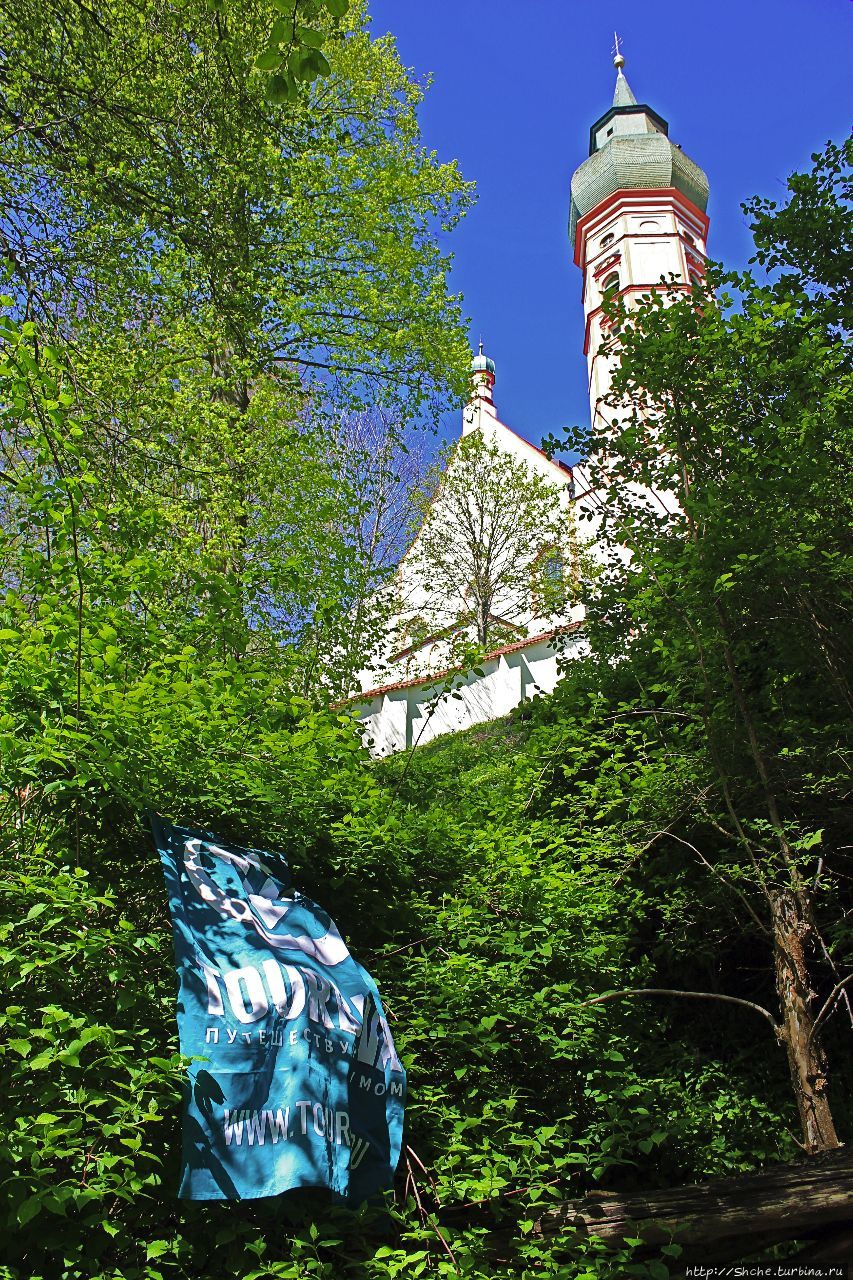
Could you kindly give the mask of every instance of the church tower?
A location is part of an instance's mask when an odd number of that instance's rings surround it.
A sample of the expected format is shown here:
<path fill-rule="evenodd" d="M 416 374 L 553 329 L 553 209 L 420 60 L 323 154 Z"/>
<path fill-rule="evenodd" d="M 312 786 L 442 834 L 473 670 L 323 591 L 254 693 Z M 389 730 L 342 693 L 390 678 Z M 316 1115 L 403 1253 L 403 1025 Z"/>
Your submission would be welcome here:
<path fill-rule="evenodd" d="M 637 101 L 623 73 L 624 60 L 617 46 L 615 91 L 611 108 L 591 126 L 589 157 L 572 176 L 569 234 L 574 248 L 574 260 L 583 272 L 583 299 L 591 413 L 593 421 L 608 396 L 611 378 L 606 359 L 598 353 L 608 325 L 602 309 L 605 292 L 614 290 L 623 295 L 630 307 L 631 298 L 661 287 L 662 276 L 688 287 L 703 276 L 708 220 L 706 211 L 709 190 L 707 176 L 668 136 L 668 124 L 654 109 Z"/>
<path fill-rule="evenodd" d="M 497 412 L 493 398 L 496 370 L 494 361 L 483 353 L 483 341 L 479 341 L 479 353 L 473 359 L 471 365 L 471 395 L 463 414 L 462 432 L 463 436 L 497 422 Z"/>

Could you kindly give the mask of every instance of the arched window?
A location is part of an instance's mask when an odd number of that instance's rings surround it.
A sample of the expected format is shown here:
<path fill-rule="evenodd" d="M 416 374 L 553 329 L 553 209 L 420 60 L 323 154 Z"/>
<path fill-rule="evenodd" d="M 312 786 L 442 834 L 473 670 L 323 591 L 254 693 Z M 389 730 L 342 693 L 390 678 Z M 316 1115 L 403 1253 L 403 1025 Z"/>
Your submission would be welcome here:
<path fill-rule="evenodd" d="M 567 605 L 566 560 L 560 548 L 553 547 L 545 550 L 537 562 L 537 580 L 535 585 L 541 611 L 544 616 L 563 612 Z"/>
<path fill-rule="evenodd" d="M 614 240 L 614 233 L 610 232 L 603 236 L 600 242 L 600 249 L 603 249 L 610 245 Z"/>
<path fill-rule="evenodd" d="M 603 293 L 610 291 L 618 291 L 620 287 L 620 277 L 618 272 L 612 272 L 604 280 L 601 287 Z"/>
<path fill-rule="evenodd" d="M 683 230 L 682 235 L 685 242 L 691 245 L 695 245 L 695 241 L 694 237 L 687 232 Z"/>

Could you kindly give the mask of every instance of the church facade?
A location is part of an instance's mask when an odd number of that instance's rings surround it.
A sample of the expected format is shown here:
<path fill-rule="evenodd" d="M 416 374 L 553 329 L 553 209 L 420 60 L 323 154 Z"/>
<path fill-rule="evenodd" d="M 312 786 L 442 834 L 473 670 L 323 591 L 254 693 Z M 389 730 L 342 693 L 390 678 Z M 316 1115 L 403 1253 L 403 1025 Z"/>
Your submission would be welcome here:
<path fill-rule="evenodd" d="M 542 591 L 540 566 L 566 580 L 573 573 L 569 548 L 577 545 L 578 515 L 595 555 L 596 497 L 582 464 L 571 467 L 549 458 L 499 419 L 494 397 L 496 369 L 482 349 L 472 362 L 472 393 L 463 413 L 461 447 L 450 461 L 448 471 L 466 454 L 465 438 L 478 440 L 495 468 L 522 477 L 539 493 L 548 487 L 565 537 L 547 536 L 511 586 L 497 592 L 490 617 L 494 646 L 481 646 L 474 666 L 459 659 L 467 641 L 475 641 L 477 628 L 462 599 L 445 625 L 421 626 L 429 591 L 422 551 L 436 525 L 449 533 L 461 522 L 449 499 L 453 478 L 439 488 L 422 530 L 401 562 L 394 585 L 398 614 L 384 650 L 360 675 L 361 693 L 352 700 L 371 752 L 380 757 L 504 715 L 530 697 L 553 692 L 563 664 L 584 652 L 583 607 L 569 589 Z M 638 103 L 624 75 L 624 59 L 617 54 L 613 105 L 591 126 L 589 155 L 572 176 L 569 233 L 575 260 L 583 275 L 584 351 L 587 359 L 591 415 L 618 416 L 618 408 L 610 404 L 611 365 L 600 349 L 608 334 L 604 295 L 620 294 L 627 302 L 673 281 L 688 289 L 703 276 L 706 249 L 708 184 L 705 174 L 668 136 L 668 123 L 648 105 Z M 529 578 L 527 596 L 520 585 Z"/>

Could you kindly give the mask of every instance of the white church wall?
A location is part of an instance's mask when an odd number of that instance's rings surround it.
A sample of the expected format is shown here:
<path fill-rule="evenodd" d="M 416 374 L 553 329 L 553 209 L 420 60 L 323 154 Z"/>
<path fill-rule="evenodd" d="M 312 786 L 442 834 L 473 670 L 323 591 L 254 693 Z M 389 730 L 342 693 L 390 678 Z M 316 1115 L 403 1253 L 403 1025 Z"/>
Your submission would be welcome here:
<path fill-rule="evenodd" d="M 434 594 L 424 582 L 422 566 L 417 562 L 417 538 L 398 567 L 393 587 L 395 617 L 390 626 L 388 636 L 359 675 L 361 689 L 413 680 L 457 665 L 460 642 L 477 643 L 474 624 L 462 622 L 467 612 L 465 599 L 447 600 L 446 617 L 436 616 Z M 483 374 L 463 415 L 463 436 L 478 430 L 487 444 L 495 447 L 512 463 L 520 463 L 554 487 L 567 520 L 573 515 L 572 471 L 548 459 L 545 454 L 499 421 L 492 397 L 493 376 Z M 520 640 L 578 620 L 582 613 L 575 606 L 560 612 L 539 612 L 542 602 L 536 597 L 535 568 L 531 568 L 530 583 L 525 587 L 502 588 L 492 603 L 491 613 L 496 626 L 503 624 Z M 439 490 L 426 518 L 431 523 L 446 521 Z M 436 631 L 425 636 L 431 621 Z"/>
<path fill-rule="evenodd" d="M 683 279 L 683 265 L 679 246 L 674 237 L 670 241 L 664 240 L 636 239 L 630 248 L 631 278 L 638 284 L 657 284 L 662 277 L 667 278 L 673 273 L 677 279 Z"/>
<path fill-rule="evenodd" d="M 552 693 L 560 677 L 560 663 L 587 652 L 587 644 L 579 625 L 561 638 L 549 635 L 497 653 L 483 662 L 480 677 L 471 672 L 446 677 L 449 692 L 442 692 L 445 678 L 401 684 L 377 690 L 363 701 L 353 701 L 350 709 L 363 726 L 363 738 L 372 756 L 379 758 L 423 744 L 445 734 L 456 732 L 505 716 L 522 703 L 533 697 Z"/>
<path fill-rule="evenodd" d="M 605 282 L 616 272 L 628 306 L 641 294 L 672 274 L 681 284 L 689 284 L 693 275 L 702 275 L 707 221 L 676 189 L 642 191 L 626 189 L 603 201 L 600 209 L 594 210 L 579 221 L 577 229 L 576 260 L 585 274 L 583 295 L 591 407 L 593 414 L 599 405 L 607 405 L 615 359 L 602 357 L 600 348 L 606 337 L 607 322 L 601 311 Z"/>

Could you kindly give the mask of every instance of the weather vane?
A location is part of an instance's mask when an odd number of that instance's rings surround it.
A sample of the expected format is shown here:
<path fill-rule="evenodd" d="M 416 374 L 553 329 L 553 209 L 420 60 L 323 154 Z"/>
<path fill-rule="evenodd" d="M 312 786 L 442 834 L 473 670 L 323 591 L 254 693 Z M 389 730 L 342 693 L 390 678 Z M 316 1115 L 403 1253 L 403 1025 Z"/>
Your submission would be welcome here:
<path fill-rule="evenodd" d="M 614 67 L 621 68 L 626 63 L 620 47 L 620 39 L 617 32 L 614 32 Z"/>

